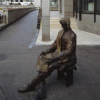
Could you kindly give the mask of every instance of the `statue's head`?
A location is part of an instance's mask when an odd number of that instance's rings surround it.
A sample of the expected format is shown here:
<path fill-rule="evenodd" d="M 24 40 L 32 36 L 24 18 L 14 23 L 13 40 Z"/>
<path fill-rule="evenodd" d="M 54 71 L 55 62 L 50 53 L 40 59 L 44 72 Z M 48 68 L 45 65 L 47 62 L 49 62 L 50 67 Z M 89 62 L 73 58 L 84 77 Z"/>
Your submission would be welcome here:
<path fill-rule="evenodd" d="M 68 17 L 64 17 L 59 21 L 62 26 L 62 27 L 65 31 L 69 29 L 70 29 L 70 18 Z"/>

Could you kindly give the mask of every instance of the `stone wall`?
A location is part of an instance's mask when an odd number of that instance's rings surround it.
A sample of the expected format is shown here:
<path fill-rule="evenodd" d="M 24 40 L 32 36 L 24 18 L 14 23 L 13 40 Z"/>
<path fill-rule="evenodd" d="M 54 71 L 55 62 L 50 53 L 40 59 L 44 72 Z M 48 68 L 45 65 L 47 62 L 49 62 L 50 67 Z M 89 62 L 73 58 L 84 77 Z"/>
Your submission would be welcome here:
<path fill-rule="evenodd" d="M 6 26 L 12 23 L 26 14 L 36 9 L 34 8 L 36 7 L 32 7 L 30 8 L 25 8 L 13 9 L 5 10 L 3 11 L 3 15 L 6 15 L 6 24 L 2 26 L 1 24 L 0 30 Z"/>
<path fill-rule="evenodd" d="M 31 11 L 35 10 L 35 8 L 22 8 L 20 9 L 16 9 L 4 10 L 3 15 L 6 15 L 6 19 L 8 25 L 9 24 L 13 22 L 23 16 Z"/>
<path fill-rule="evenodd" d="M 82 19 L 83 20 L 79 21 L 79 17 L 78 16 L 77 21 L 78 29 L 89 32 L 94 33 L 100 35 L 100 15 L 96 15 L 96 22 L 94 22 L 94 15 L 92 14 L 82 14 Z M 78 15 L 79 15 L 79 14 L 78 13 Z"/>

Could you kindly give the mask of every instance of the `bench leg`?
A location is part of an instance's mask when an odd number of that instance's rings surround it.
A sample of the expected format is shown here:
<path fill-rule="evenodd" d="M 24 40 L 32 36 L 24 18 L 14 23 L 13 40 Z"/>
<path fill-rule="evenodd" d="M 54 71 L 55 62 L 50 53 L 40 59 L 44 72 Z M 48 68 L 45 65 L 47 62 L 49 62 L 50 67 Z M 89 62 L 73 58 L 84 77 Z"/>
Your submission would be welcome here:
<path fill-rule="evenodd" d="M 67 72 L 66 84 L 66 88 L 67 87 L 71 85 L 73 85 L 73 69 L 68 71 Z"/>

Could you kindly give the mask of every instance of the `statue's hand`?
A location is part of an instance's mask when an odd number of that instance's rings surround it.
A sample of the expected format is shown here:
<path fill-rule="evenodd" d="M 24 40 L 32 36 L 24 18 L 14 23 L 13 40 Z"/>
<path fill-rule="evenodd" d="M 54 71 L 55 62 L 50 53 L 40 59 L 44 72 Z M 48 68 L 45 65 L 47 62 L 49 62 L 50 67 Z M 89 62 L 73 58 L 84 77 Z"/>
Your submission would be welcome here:
<path fill-rule="evenodd" d="M 45 55 L 44 56 L 48 53 L 44 51 L 43 51 L 39 54 L 41 55 Z"/>
<path fill-rule="evenodd" d="M 47 62 L 45 63 L 49 63 L 47 64 L 49 65 L 55 61 L 53 59 L 49 59 L 45 61 Z"/>

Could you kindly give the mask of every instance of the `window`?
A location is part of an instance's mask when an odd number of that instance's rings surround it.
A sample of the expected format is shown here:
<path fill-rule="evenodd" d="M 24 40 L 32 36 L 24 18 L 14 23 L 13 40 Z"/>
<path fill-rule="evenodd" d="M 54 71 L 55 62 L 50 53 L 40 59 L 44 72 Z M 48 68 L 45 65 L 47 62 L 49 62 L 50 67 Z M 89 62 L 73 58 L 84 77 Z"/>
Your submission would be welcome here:
<path fill-rule="evenodd" d="M 100 14 L 100 0 L 97 0 L 97 14 Z"/>
<path fill-rule="evenodd" d="M 54 7 L 58 7 L 58 0 L 50 0 L 50 6 Z"/>
<path fill-rule="evenodd" d="M 94 13 L 94 0 L 82 0 L 82 13 Z"/>
<path fill-rule="evenodd" d="M 20 0 L 20 2 L 23 2 L 23 0 Z"/>

